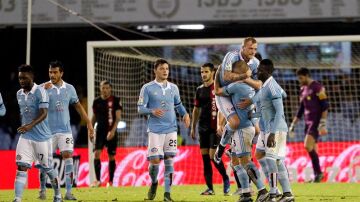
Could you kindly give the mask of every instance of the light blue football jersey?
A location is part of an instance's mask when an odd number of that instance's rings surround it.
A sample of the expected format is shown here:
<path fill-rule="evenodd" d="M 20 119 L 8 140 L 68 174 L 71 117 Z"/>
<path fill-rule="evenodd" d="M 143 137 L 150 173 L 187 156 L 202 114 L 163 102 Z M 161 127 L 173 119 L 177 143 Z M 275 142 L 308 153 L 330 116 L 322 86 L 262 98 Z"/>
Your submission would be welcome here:
<path fill-rule="evenodd" d="M 152 81 L 142 86 L 138 102 L 138 112 L 143 115 L 148 115 L 148 132 L 159 134 L 165 134 L 177 131 L 177 119 L 175 111 L 175 108 L 182 117 L 187 113 L 181 101 L 178 86 L 170 82 L 167 82 L 166 86 L 162 86 L 162 84 L 155 81 Z M 157 108 L 165 110 L 165 114 L 160 118 L 152 115 L 152 110 Z"/>
<path fill-rule="evenodd" d="M 227 53 L 224 58 L 221 65 L 221 71 L 220 69 L 219 79 L 221 87 L 225 86 L 230 84 L 231 82 L 226 81 L 223 79 L 225 70 L 226 71 L 232 71 L 232 67 L 233 63 L 238 62 L 236 61 L 244 60 L 241 55 L 240 51 L 239 50 L 233 51 Z M 250 59 L 248 63 L 247 63 L 252 72 L 252 77 L 253 79 L 257 79 L 257 69 L 260 63 L 258 59 L 254 57 L 255 58 Z"/>
<path fill-rule="evenodd" d="M 285 119 L 283 101 L 283 96 L 285 96 L 284 91 L 272 76 L 265 81 L 265 82 L 259 92 L 259 97 L 261 108 L 261 117 L 264 122 L 265 132 L 268 133 L 284 132 L 288 132 L 287 124 Z"/>
<path fill-rule="evenodd" d="M 223 88 L 225 89 L 224 90 L 224 94 L 227 96 L 231 96 L 231 99 L 234 106 L 238 103 L 248 98 L 252 98 L 255 94 L 255 90 L 251 87 L 244 83 L 234 82 Z M 253 126 L 251 119 L 249 119 L 249 112 L 254 108 L 253 104 L 245 109 L 242 109 L 235 107 L 235 110 L 240 120 L 240 121 L 239 129 L 248 128 L 246 127 Z"/>
<path fill-rule="evenodd" d="M 21 120 L 22 125 L 29 124 L 33 120 L 39 115 L 39 108 L 48 108 L 49 104 L 49 98 L 47 93 L 45 89 L 38 85 L 34 84 L 32 88 L 26 95 L 23 90 L 24 89 L 20 89 L 17 93 L 17 98 L 20 110 Z M 45 118 L 44 120 L 33 127 L 32 129 L 21 135 L 22 138 L 40 142 L 48 140 L 52 137 L 49 127 L 48 122 L 48 118 Z"/>
<path fill-rule="evenodd" d="M 79 101 L 75 88 L 70 84 L 63 81 L 61 86 L 56 86 L 54 85 L 50 88 L 46 90 L 49 96 L 49 101 L 48 118 L 50 129 L 53 134 L 61 133 L 66 134 L 72 133 L 70 122 L 69 105 L 78 103 Z"/>

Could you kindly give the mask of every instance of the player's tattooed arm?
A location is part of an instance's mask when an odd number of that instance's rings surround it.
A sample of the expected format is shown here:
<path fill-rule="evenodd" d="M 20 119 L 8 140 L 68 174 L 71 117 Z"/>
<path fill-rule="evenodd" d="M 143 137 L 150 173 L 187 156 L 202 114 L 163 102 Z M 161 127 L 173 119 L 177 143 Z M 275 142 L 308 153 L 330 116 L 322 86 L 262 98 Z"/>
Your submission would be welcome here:
<path fill-rule="evenodd" d="M 229 71 L 225 70 L 224 73 L 224 77 L 223 79 L 228 82 L 234 82 L 244 80 L 250 77 L 251 75 L 251 71 L 249 71 L 243 74 L 238 74 L 231 71 Z"/>
<path fill-rule="evenodd" d="M 245 79 L 244 78 L 244 83 L 248 84 L 250 86 L 256 90 L 259 90 L 262 86 L 262 81 L 258 80 L 255 80 L 249 77 Z"/>
<path fill-rule="evenodd" d="M 38 116 L 29 123 L 22 126 L 17 129 L 17 131 L 21 134 L 23 134 L 29 131 L 30 130 L 36 125 L 41 122 L 47 117 L 48 109 L 46 108 L 41 108 L 40 107 Z"/>

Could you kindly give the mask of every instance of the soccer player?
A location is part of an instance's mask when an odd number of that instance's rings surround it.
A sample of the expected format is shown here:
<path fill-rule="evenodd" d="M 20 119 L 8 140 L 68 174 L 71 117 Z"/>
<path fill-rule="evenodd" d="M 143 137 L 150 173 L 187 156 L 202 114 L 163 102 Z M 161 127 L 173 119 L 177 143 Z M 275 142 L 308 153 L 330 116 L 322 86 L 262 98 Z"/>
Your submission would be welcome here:
<path fill-rule="evenodd" d="M 219 76 L 220 83 L 220 87 L 226 86 L 233 82 L 241 80 L 252 87 L 256 90 L 260 89 L 262 82 L 256 79 L 257 69 L 259 62 L 255 56 L 257 49 L 257 42 L 255 38 L 249 37 L 244 39 L 241 51 L 234 51 L 227 53 L 223 60 Z M 222 112 L 225 117 L 227 121 L 219 146 L 217 148 L 214 158 L 215 162 L 220 162 L 226 146 L 233 134 L 240 124 L 239 118 L 235 112 L 235 108 L 231 101 L 231 98 L 226 96 L 216 96 L 216 103 L 218 108 Z M 238 60 L 243 60 L 249 65 L 250 69 L 249 71 L 243 74 L 239 74 L 232 71 L 232 64 Z"/>
<path fill-rule="evenodd" d="M 310 71 L 306 68 L 300 68 L 296 73 L 298 77 L 299 82 L 301 86 L 300 95 L 300 107 L 290 126 L 289 130 L 293 133 L 295 126 L 304 113 L 305 127 L 305 137 L 304 144 L 307 151 L 311 159 L 315 176 L 313 182 L 320 182 L 323 178 L 323 174 L 321 170 L 319 161 L 318 152 L 317 142 L 320 135 L 326 135 L 326 123 L 329 105 L 327 100 L 327 96 L 324 87 L 317 81 L 313 80 L 310 76 Z"/>
<path fill-rule="evenodd" d="M 70 124 L 69 105 L 72 104 L 80 115 L 82 119 L 86 120 L 88 129 L 88 135 L 92 140 L 94 136 L 94 130 L 90 120 L 88 117 L 86 112 L 80 103 L 75 88 L 61 79 L 64 73 L 64 67 L 60 61 L 55 61 L 49 63 L 49 75 L 50 81 L 44 84 L 44 88 L 48 91 L 49 99 L 48 118 L 50 130 L 53 136 L 52 137 L 53 151 L 55 152 L 58 147 L 64 162 L 65 172 L 65 179 L 66 193 L 64 199 L 67 200 L 76 200 L 71 191 L 74 178 L 73 162 L 72 155 L 74 147 L 74 142 Z M 46 200 L 46 173 L 41 170 L 40 177 L 40 186 L 39 199 Z"/>
<path fill-rule="evenodd" d="M 6 108 L 3 101 L 1 94 L 0 92 L 0 116 L 4 116 L 6 112 Z"/>
<path fill-rule="evenodd" d="M 252 201 L 251 196 L 250 189 L 249 178 L 252 180 L 259 190 L 258 195 L 256 201 L 264 201 L 268 198 L 268 193 L 265 186 L 261 180 L 259 171 L 255 165 L 251 160 L 252 141 L 255 135 L 255 128 L 252 121 L 249 118 L 249 114 L 253 109 L 254 106 L 250 106 L 244 109 L 235 108 L 237 115 L 240 119 L 240 123 L 239 127 L 233 135 L 232 138 L 231 146 L 232 164 L 240 181 L 242 192 L 239 201 L 245 202 L 248 201 Z M 222 88 L 215 88 L 218 94 L 225 96 L 231 96 L 232 102 L 237 103 L 242 100 L 252 98 L 255 94 L 255 90 L 251 87 L 245 83 L 234 82 Z M 250 69 L 246 62 L 240 60 L 234 63 L 232 69 L 235 73 L 241 74 L 246 72 Z"/>
<path fill-rule="evenodd" d="M 264 59 L 260 63 L 258 70 L 258 78 L 264 83 L 261 89 L 253 99 L 253 103 L 256 103 L 259 99 L 261 108 L 261 116 L 265 133 L 264 143 L 265 147 L 265 154 L 267 170 L 269 174 L 270 194 L 268 201 L 276 201 L 277 193 L 277 181 L 279 181 L 282 187 L 283 193 L 282 197 L 278 200 L 281 202 L 287 202 L 294 201 L 294 197 L 291 191 L 287 170 L 284 162 L 286 151 L 286 139 L 288 128 L 285 119 L 283 104 L 283 98 L 284 94 L 283 90 L 272 76 L 274 70 L 274 66 L 272 61 L 268 59 Z"/>
<path fill-rule="evenodd" d="M 51 132 L 49 128 L 47 116 L 48 111 L 49 99 L 48 95 L 45 89 L 39 86 L 33 82 L 34 76 L 33 68 L 29 65 L 21 65 L 19 68 L 19 81 L 21 88 L 16 94 L 20 110 L 21 119 L 22 125 L 16 131 L 21 134 L 16 149 L 16 158 L 17 170 L 15 182 L 15 197 L 14 202 L 18 202 L 21 201 L 22 196 L 27 179 L 27 170 L 31 167 L 33 162 L 38 162 L 37 167 L 46 173 L 50 179 L 53 188 L 55 193 L 53 200 L 54 202 L 58 202 L 62 201 L 60 190 L 59 182 L 56 170 L 54 170 L 51 164 L 52 156 Z"/>
<path fill-rule="evenodd" d="M 116 134 L 117 126 L 121 118 L 122 104 L 119 98 L 112 95 L 110 82 L 105 80 L 100 83 L 100 96 L 96 98 L 93 102 L 93 113 L 92 122 L 93 124 L 97 123 L 96 131 L 95 146 L 95 155 L 94 164 L 96 177 L 96 181 L 93 182 L 91 186 L 94 187 L 99 187 L 101 184 L 100 178 L 101 170 L 101 164 L 100 157 L 102 149 L 106 146 L 109 158 L 109 180 L 106 186 L 112 186 L 114 174 L 116 167 L 115 157 L 116 153 L 117 143 L 117 136 Z"/>
<path fill-rule="evenodd" d="M 224 194 L 228 194 L 230 190 L 230 183 L 229 178 L 226 172 L 223 162 L 221 162 L 218 164 L 213 161 L 214 154 L 217 146 L 219 144 L 220 140 L 219 136 L 216 134 L 217 130 L 217 114 L 218 110 L 216 106 L 215 100 L 214 87 L 214 77 L 215 69 L 213 63 L 205 63 L 201 68 L 201 75 L 203 82 L 203 84 L 197 88 L 194 102 L 194 106 L 192 116 L 191 132 L 191 136 L 195 141 L 196 137 L 195 131 L 198 124 L 198 131 L 199 135 L 200 147 L 201 152 L 203 161 L 204 176 L 208 189 L 201 193 L 201 195 L 214 195 L 215 193 L 213 188 L 212 177 L 213 174 L 211 160 L 221 175 L 223 179 L 224 185 Z"/>
<path fill-rule="evenodd" d="M 170 195 L 172 180 L 172 176 L 174 172 L 173 159 L 177 152 L 177 125 L 175 109 L 181 115 L 186 127 L 190 127 L 190 117 L 183 105 L 181 101 L 178 87 L 174 84 L 168 81 L 167 81 L 169 73 L 169 63 L 163 59 L 156 59 L 154 66 L 155 80 L 143 85 L 140 94 L 138 102 L 138 112 L 142 115 L 148 116 L 148 147 L 149 173 L 152 183 L 148 193 L 148 199 L 151 200 L 155 199 L 158 183 L 157 176 L 158 176 L 160 160 L 164 159 L 165 168 L 164 179 L 165 190 L 164 197 L 164 201 L 173 201 Z"/>

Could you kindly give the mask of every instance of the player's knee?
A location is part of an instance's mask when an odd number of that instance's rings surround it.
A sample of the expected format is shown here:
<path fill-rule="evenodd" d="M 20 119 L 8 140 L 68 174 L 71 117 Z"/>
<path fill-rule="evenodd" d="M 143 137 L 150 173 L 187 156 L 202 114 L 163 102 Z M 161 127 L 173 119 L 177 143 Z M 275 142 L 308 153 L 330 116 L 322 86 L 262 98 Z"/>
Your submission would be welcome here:
<path fill-rule="evenodd" d="M 95 155 L 95 159 L 100 159 L 101 153 L 101 151 L 97 150 L 96 149 L 95 153 L 94 157 Z"/>
<path fill-rule="evenodd" d="M 25 166 L 19 165 L 18 164 L 17 169 L 20 171 L 25 171 L 26 172 L 29 168 Z"/>
<path fill-rule="evenodd" d="M 259 160 L 265 157 L 265 152 L 260 151 L 256 151 L 255 153 L 255 157 L 258 161 Z"/>
<path fill-rule="evenodd" d="M 110 161 L 114 161 L 115 159 L 115 155 L 109 155 L 109 159 Z"/>
<path fill-rule="evenodd" d="M 304 144 L 304 147 L 307 152 L 311 152 L 314 148 L 314 146 L 310 144 Z"/>
<path fill-rule="evenodd" d="M 209 154 L 209 150 L 207 149 L 201 149 L 200 151 L 201 155 L 205 155 Z"/>
<path fill-rule="evenodd" d="M 63 159 L 72 158 L 72 152 L 68 151 L 64 151 L 63 153 L 62 151 L 62 157 Z"/>
<path fill-rule="evenodd" d="M 241 164 L 240 163 L 239 158 L 235 157 L 231 158 L 231 159 L 233 167 L 234 166 Z"/>
<path fill-rule="evenodd" d="M 238 128 L 240 124 L 240 120 L 239 120 L 238 116 L 235 115 L 233 116 L 229 119 L 229 124 L 232 129 L 236 129 Z"/>
<path fill-rule="evenodd" d="M 245 166 L 245 165 L 249 163 L 251 159 L 250 160 L 250 156 L 244 156 L 240 158 L 240 161 L 241 165 Z"/>
<path fill-rule="evenodd" d="M 152 164 L 160 164 L 160 159 L 156 158 L 157 159 L 151 159 L 150 162 Z"/>

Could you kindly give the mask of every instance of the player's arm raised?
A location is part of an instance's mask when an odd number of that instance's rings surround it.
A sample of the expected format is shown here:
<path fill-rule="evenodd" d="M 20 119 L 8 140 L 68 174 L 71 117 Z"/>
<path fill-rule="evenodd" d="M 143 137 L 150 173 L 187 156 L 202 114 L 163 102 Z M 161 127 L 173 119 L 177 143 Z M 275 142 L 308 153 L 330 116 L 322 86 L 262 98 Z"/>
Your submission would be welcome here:
<path fill-rule="evenodd" d="M 250 77 L 249 77 L 245 79 L 244 78 L 244 83 L 248 84 L 250 86 L 256 90 L 259 90 L 261 88 L 262 84 L 263 83 L 259 80 L 255 80 Z"/>

